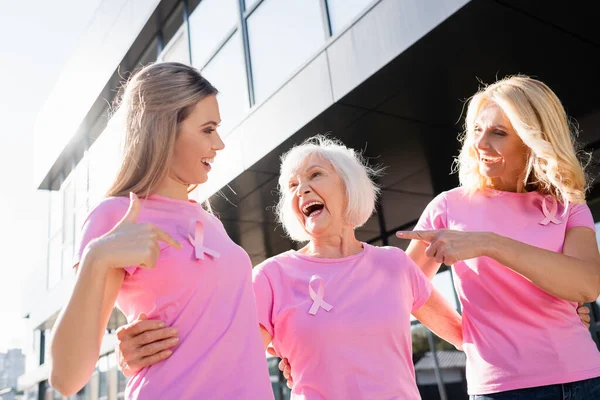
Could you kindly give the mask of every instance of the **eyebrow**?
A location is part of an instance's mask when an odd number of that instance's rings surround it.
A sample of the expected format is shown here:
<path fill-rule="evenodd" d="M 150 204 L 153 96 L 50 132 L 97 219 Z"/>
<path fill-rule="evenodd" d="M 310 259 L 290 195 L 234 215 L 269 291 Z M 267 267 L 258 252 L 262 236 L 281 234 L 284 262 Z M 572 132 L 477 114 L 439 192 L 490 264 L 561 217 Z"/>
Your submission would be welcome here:
<path fill-rule="evenodd" d="M 312 165 L 307 168 L 306 167 L 306 171 L 310 170 L 314 168 L 319 168 L 323 169 L 325 168 L 319 165 L 315 164 L 313 165 Z"/>
<path fill-rule="evenodd" d="M 497 129 L 508 130 L 508 128 L 500 124 L 496 124 L 498 125 L 492 125 L 489 127 Z M 476 127 L 480 127 L 482 126 L 478 123 L 474 123 L 474 126 Z"/>
<path fill-rule="evenodd" d="M 206 122 L 199 127 L 203 127 L 209 125 L 214 125 L 218 126 L 220 124 L 214 121 L 208 121 Z"/>

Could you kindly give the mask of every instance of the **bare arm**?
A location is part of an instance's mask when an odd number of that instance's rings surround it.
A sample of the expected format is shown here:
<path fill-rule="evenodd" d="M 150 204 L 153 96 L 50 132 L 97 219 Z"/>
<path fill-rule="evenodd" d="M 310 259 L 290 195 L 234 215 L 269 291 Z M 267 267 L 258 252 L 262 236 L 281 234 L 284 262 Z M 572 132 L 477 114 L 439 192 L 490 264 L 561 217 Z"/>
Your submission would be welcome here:
<path fill-rule="evenodd" d="M 54 327 L 51 342 L 51 357 L 52 361 L 50 383 L 64 395 L 71 396 L 84 387 L 94 370 L 99 354 L 104 331 L 106 327 L 124 276 L 124 270 L 107 268 L 97 263 L 89 253 L 79 265 L 77 280 L 69 302 L 62 310 Z"/>
<path fill-rule="evenodd" d="M 116 224 L 110 232 L 88 243 L 78 269 L 77 281 L 68 303 L 62 310 L 54 327 L 51 342 L 51 359 L 50 384 L 64 395 L 69 396 L 74 394 L 84 386 L 92 374 L 98 358 L 103 335 L 105 329 L 125 274 L 122 266 L 135 265 L 147 268 L 153 268 L 160 252 L 158 241 L 162 241 L 177 249 L 181 248 L 180 244 L 164 231 L 150 224 L 137 224 L 137 218 L 141 206 L 138 197 L 132 194 L 129 208 L 123 219 Z"/>
<path fill-rule="evenodd" d="M 406 253 L 419 267 L 429 280 L 432 280 L 439 270 L 441 266 L 441 263 L 430 257 L 426 255 L 427 244 L 421 241 L 417 240 L 411 240 L 409 245 L 406 251 Z"/>
<path fill-rule="evenodd" d="M 458 313 L 435 288 L 433 290 L 431 296 L 413 315 L 416 318 L 438 336 L 450 343 L 454 345 L 457 349 L 462 350 L 462 318 Z"/>
<path fill-rule="evenodd" d="M 486 253 L 492 258 L 528 279 L 537 286 L 549 293 L 565 300 L 576 302 L 591 302 L 596 300 L 600 294 L 600 257 L 594 231 L 584 227 L 576 227 L 567 230 L 562 254 L 543 249 L 501 236 L 492 234 L 492 239 Z"/>
<path fill-rule="evenodd" d="M 577 227 L 567 230 L 562 254 L 540 248 L 489 232 L 467 232 L 451 230 L 407 231 L 396 233 L 399 238 L 418 240 L 425 242 L 419 249 L 425 248 L 425 256 L 432 258 L 437 262 L 452 265 L 458 261 L 487 256 L 528 279 L 538 287 L 555 296 L 568 301 L 579 302 L 595 301 L 600 293 L 600 257 L 594 231 L 585 227 Z"/>

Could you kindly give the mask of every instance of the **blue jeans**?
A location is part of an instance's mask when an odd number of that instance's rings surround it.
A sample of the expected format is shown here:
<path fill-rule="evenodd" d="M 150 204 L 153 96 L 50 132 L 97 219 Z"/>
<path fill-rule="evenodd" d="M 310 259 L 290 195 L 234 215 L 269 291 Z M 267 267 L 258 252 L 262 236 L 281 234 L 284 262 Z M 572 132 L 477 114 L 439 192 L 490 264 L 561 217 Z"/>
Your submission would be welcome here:
<path fill-rule="evenodd" d="M 503 392 L 484 395 L 478 395 L 470 396 L 470 400 L 595 400 L 600 399 L 600 377 L 569 383 L 552 385 L 530 388 L 514 390 Z"/>

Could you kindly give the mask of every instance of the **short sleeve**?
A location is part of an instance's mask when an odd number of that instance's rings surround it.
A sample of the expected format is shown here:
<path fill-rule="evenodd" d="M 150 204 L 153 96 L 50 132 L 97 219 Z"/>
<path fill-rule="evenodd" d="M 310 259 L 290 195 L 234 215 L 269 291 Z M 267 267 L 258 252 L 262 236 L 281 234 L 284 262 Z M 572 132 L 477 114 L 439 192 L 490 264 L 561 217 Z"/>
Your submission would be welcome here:
<path fill-rule="evenodd" d="M 272 319 L 274 298 L 273 287 L 261 264 L 253 269 L 253 289 L 255 295 L 258 319 L 259 323 L 274 337 L 274 328 Z"/>
<path fill-rule="evenodd" d="M 566 228 L 566 230 L 576 227 L 586 227 L 590 228 L 595 231 L 595 229 L 593 217 L 589 208 L 586 204 L 573 204 L 568 208 L 570 208 Z"/>
<path fill-rule="evenodd" d="M 446 192 L 443 192 L 434 198 L 426 207 L 414 229 L 415 230 L 426 230 L 447 229 L 447 201 Z"/>
<path fill-rule="evenodd" d="M 412 259 L 403 252 L 406 263 L 406 267 L 408 272 L 408 276 L 413 299 L 411 313 L 416 311 L 430 298 L 432 291 L 432 284 Z"/>
<path fill-rule="evenodd" d="M 83 225 L 82 229 L 81 238 L 76 250 L 72 263 L 73 267 L 77 266 L 80 262 L 85 252 L 87 245 L 94 239 L 101 237 L 107 233 L 122 219 L 126 212 L 128 207 L 128 201 L 124 198 L 108 198 L 99 203 L 88 215 Z M 135 266 L 125 268 L 130 275 L 136 270 Z"/>

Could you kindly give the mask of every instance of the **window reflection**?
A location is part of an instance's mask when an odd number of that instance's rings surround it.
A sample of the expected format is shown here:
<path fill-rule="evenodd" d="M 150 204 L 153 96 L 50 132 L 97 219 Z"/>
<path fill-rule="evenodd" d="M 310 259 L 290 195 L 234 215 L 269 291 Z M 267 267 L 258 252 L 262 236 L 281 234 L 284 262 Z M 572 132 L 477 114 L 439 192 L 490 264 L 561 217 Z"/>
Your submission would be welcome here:
<path fill-rule="evenodd" d="M 278 88 L 305 62 L 324 44 L 325 36 L 320 0 L 265 0 L 248 18 L 248 28 L 255 97 L 257 102 L 263 101 Z"/>
<path fill-rule="evenodd" d="M 192 65 L 197 68 L 201 68 L 208 62 L 210 57 L 217 51 L 217 47 L 226 39 L 226 35 L 230 32 L 237 23 L 239 19 L 239 8 L 237 0 L 203 0 L 190 16 L 189 20 L 190 26 Z"/>
<path fill-rule="evenodd" d="M 219 91 L 218 96 L 222 122 L 219 132 L 222 137 L 226 136 L 235 125 L 242 119 L 249 109 L 249 102 L 247 92 L 246 76 L 242 43 L 240 33 L 236 32 L 203 70 L 202 73 Z"/>
<path fill-rule="evenodd" d="M 373 3 L 373 0 L 328 0 L 328 5 L 329 15 L 332 32 L 334 35 L 341 32 L 351 22 L 369 5 Z"/>

